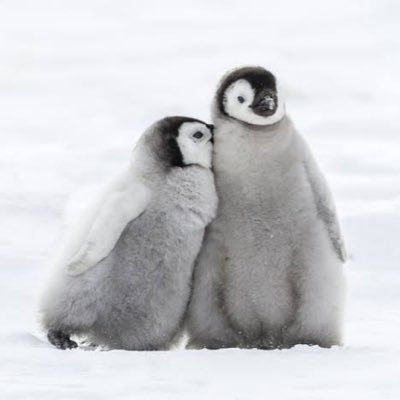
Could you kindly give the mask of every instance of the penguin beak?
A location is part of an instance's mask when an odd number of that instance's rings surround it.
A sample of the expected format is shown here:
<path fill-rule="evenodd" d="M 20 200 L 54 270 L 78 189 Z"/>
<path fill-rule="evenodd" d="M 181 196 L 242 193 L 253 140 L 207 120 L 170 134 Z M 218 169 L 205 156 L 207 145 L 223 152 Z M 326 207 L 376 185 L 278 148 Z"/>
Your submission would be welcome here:
<path fill-rule="evenodd" d="M 251 106 L 250 106 L 255 114 L 266 117 L 273 115 L 277 109 L 278 101 L 276 93 L 271 90 L 267 89 L 261 91 L 255 98 Z"/>
<path fill-rule="evenodd" d="M 214 125 L 210 124 L 207 124 L 208 129 L 210 130 L 211 136 L 209 140 L 209 142 L 214 143 Z"/>

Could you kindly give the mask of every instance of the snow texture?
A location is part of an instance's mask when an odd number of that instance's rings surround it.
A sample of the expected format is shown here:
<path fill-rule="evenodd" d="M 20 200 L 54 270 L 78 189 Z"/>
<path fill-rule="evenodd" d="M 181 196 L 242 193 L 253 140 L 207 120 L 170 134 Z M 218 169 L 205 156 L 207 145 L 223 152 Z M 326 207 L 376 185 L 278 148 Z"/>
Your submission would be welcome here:
<path fill-rule="evenodd" d="M 396 1 L 235 1 L 204 1 L 6 0 L 0 1 L 0 155 L 1 173 L 0 214 L 2 225 L 0 233 L 0 399 L 22 399 L 219 399 L 374 400 L 400 399 L 400 154 L 400 4 Z M 310 145 L 329 180 L 340 213 L 350 258 L 347 265 L 348 289 L 345 347 L 328 350 L 300 345 L 290 350 L 261 351 L 255 350 L 183 351 L 141 353 L 118 351 L 59 351 L 49 345 L 37 326 L 37 300 L 63 230 L 62 215 L 71 194 L 102 181 L 123 168 L 140 133 L 155 120 L 167 115 L 179 114 L 209 120 L 209 109 L 217 81 L 229 69 L 246 64 L 266 65 L 282 79 L 287 95 L 287 110 Z"/>

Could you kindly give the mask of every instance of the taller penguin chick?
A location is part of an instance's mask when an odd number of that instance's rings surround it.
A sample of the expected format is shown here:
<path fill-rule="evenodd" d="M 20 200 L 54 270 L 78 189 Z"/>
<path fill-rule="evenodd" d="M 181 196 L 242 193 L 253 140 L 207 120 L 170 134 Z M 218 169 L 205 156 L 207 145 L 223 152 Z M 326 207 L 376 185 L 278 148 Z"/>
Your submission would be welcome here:
<path fill-rule="evenodd" d="M 125 173 L 111 183 L 97 204 L 85 226 L 80 227 L 73 243 L 69 243 L 53 283 L 45 295 L 42 308 L 44 325 L 50 342 L 61 349 L 76 347 L 70 336 L 76 334 L 85 336 L 92 342 L 112 348 L 135 350 L 155 350 L 168 348 L 180 330 L 189 299 L 194 261 L 200 248 L 205 227 L 215 216 L 217 200 L 211 167 L 212 145 L 212 127 L 200 121 L 184 117 L 170 117 L 157 122 L 146 131 L 136 146 L 132 163 Z"/>
<path fill-rule="evenodd" d="M 194 286 L 187 322 L 190 337 L 189 348 L 247 347 L 271 348 L 305 344 L 328 347 L 342 343 L 342 317 L 344 302 L 344 280 L 342 264 L 345 260 L 345 252 L 333 202 L 325 181 L 308 147 L 285 112 L 284 104 L 275 75 L 261 67 L 246 67 L 234 71 L 223 78 L 215 97 L 213 112 L 215 128 L 214 143 L 214 170 L 219 201 L 217 217 L 207 229 L 203 245 L 195 267 Z"/>

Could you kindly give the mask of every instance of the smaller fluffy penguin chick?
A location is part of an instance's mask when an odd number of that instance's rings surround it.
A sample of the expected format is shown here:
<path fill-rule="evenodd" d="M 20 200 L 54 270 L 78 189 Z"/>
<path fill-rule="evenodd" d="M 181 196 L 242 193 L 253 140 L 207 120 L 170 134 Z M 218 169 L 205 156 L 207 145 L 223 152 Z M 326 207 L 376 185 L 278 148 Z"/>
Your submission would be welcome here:
<path fill-rule="evenodd" d="M 107 347 L 134 350 L 152 350 L 167 349 L 180 333 L 183 318 L 189 298 L 194 261 L 200 248 L 205 227 L 215 216 L 217 199 L 211 167 L 212 151 L 212 126 L 201 121 L 185 117 L 167 117 L 151 126 L 143 135 L 135 148 L 132 163 L 129 169 L 108 185 L 73 235 L 67 244 L 53 280 L 42 301 L 43 324 L 51 343 L 61 349 L 77 347 L 70 335 L 83 335 L 90 341 Z"/>
<path fill-rule="evenodd" d="M 199 348 L 242 347 L 274 348 L 305 344 L 327 347 L 341 343 L 345 285 L 342 265 L 345 260 L 343 241 L 332 197 L 324 178 L 309 148 L 286 114 L 282 95 L 276 78 L 271 72 L 259 67 L 244 67 L 227 74 L 221 81 L 214 100 L 213 109 L 215 129 L 213 166 L 219 200 L 217 216 L 207 229 L 202 248 L 196 261 L 192 298 L 189 306 L 187 322 L 190 338 L 189 347 Z"/>

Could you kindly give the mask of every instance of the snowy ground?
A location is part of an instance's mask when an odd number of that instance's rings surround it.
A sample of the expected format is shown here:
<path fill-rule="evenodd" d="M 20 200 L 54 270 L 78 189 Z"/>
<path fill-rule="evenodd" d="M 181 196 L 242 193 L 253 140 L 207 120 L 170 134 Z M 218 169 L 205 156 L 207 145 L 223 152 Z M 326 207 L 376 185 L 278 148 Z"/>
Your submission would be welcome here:
<path fill-rule="evenodd" d="M 400 72 L 400 5 L 395 1 L 182 1 L 74 0 L 64 1 L 1 0 L 0 5 L 0 222 L 0 399 L 14 399 L 266 399 L 270 398 L 303 400 L 338 399 L 400 399 L 400 391 Z M 351 258 L 347 266 L 349 282 L 345 348 L 326 350 L 301 346 L 285 351 L 188 351 L 180 350 L 158 353 L 59 351 L 47 345 L 37 327 L 36 303 L 45 271 L 62 231 L 62 212 L 71 193 L 112 174 L 127 162 L 136 138 L 150 122 L 167 114 L 185 114 L 208 120 L 210 100 L 217 82 L 226 69 L 244 64 L 263 64 L 279 74 L 286 86 L 288 111 L 313 148 L 330 181 L 339 209 Z"/>

